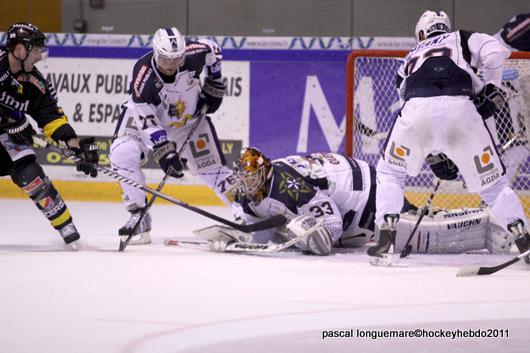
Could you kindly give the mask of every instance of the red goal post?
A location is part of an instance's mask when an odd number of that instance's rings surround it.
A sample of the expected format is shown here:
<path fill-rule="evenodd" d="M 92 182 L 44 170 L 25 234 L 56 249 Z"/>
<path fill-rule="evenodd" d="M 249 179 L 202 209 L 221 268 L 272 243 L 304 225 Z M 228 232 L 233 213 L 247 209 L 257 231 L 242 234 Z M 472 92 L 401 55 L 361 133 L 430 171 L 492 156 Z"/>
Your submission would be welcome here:
<path fill-rule="evenodd" d="M 346 121 L 345 153 L 350 156 L 364 160 L 375 166 L 380 157 L 382 147 L 391 124 L 399 112 L 399 102 L 395 82 L 396 74 L 400 61 L 409 52 L 398 50 L 355 50 L 350 53 L 347 64 Z M 511 185 L 522 201 L 526 214 L 530 216 L 530 76 L 530 52 L 514 52 L 510 57 L 504 70 L 503 81 L 507 102 L 494 119 L 488 119 L 490 130 L 496 131 L 494 138 L 499 146 L 509 146 L 502 158 L 507 167 Z M 443 182 L 433 203 L 435 207 L 451 208 L 478 207 L 480 200 L 478 196 L 467 191 L 464 182 L 460 179 L 452 182 Z M 406 183 L 406 194 L 410 201 L 419 206 L 423 206 L 434 185 L 434 176 L 425 164 L 417 178 L 408 177 Z"/>

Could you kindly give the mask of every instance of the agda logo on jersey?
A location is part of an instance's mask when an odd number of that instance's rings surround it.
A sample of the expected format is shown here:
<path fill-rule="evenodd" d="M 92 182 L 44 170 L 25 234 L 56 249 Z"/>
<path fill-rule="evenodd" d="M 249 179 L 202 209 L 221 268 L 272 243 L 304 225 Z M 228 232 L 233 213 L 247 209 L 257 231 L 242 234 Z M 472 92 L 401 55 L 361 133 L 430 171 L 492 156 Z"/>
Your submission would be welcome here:
<path fill-rule="evenodd" d="M 473 157 L 475 166 L 479 174 L 481 181 L 481 186 L 489 184 L 499 178 L 500 174 L 492 159 L 493 155 L 493 150 L 491 146 L 487 146 L 483 149 L 483 153 L 480 155 L 476 155 Z"/>
<path fill-rule="evenodd" d="M 489 146 L 488 146 L 483 149 L 483 153 L 479 156 L 480 155 L 476 155 L 473 157 L 476 168 L 479 173 L 482 174 L 494 168 L 494 164 L 491 159 L 492 159 L 493 152 L 491 147 Z"/>
<path fill-rule="evenodd" d="M 410 154 L 410 149 L 407 147 L 402 145 L 398 146 L 396 146 L 395 142 L 392 141 L 391 147 L 391 151 L 390 152 L 392 156 L 393 157 L 399 160 L 404 161 L 404 157 L 409 156 Z"/>
<path fill-rule="evenodd" d="M 391 164 L 399 166 L 404 166 L 406 165 L 405 161 L 405 157 L 406 157 L 410 155 L 410 148 L 407 147 L 403 145 L 398 145 L 393 141 L 392 140 L 389 152 L 391 158 L 387 161 Z"/>

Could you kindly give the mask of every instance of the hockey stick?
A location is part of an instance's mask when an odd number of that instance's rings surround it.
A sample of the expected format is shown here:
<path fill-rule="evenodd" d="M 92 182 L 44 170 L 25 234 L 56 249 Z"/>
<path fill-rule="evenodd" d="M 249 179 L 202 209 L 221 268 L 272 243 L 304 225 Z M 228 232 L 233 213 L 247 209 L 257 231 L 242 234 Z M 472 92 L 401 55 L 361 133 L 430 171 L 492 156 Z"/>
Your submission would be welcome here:
<path fill-rule="evenodd" d="M 143 219 L 155 201 L 157 197 L 153 196 L 149 201 L 142 211 L 139 219 L 133 228 L 132 233 L 124 241 L 120 236 L 119 252 L 125 250 Z M 194 119 L 196 119 L 185 140 L 177 153 L 180 159 L 181 155 L 191 138 L 200 123 L 206 114 L 208 107 L 207 105 L 203 105 L 203 106 Z M 171 173 L 166 173 L 157 188 L 156 191 L 160 192 L 164 186 L 169 177 Z"/>
<path fill-rule="evenodd" d="M 98 165 L 95 166 L 98 171 L 115 179 L 126 183 L 143 191 L 149 193 L 167 201 L 197 213 L 221 223 L 244 232 L 250 233 L 262 230 L 279 227 L 287 223 L 286 217 L 282 215 L 276 215 L 270 218 L 255 223 L 242 225 L 228 220 L 194 206 L 188 204 L 169 195 L 160 192 L 126 177 L 112 170 L 102 166 Z M 35 136 L 33 138 L 36 143 L 53 151 L 64 155 L 77 163 L 84 160 L 76 155 L 73 151 L 59 147 L 50 143 L 39 137 Z"/>
<path fill-rule="evenodd" d="M 497 272 L 509 266 L 518 262 L 522 258 L 526 256 L 530 255 L 530 250 L 528 250 L 521 254 L 506 262 L 496 266 L 490 267 L 477 267 L 479 266 L 465 267 L 461 268 L 456 275 L 458 277 L 470 276 L 481 275 L 489 275 Z"/>
<path fill-rule="evenodd" d="M 274 253 L 279 252 L 288 248 L 307 237 L 303 235 L 279 244 L 270 244 L 248 243 L 236 242 L 228 244 L 226 248 L 223 252 L 250 253 L 258 254 L 259 253 Z M 208 242 L 200 241 L 183 241 L 175 239 L 167 239 L 163 242 L 165 246 L 196 245 L 198 246 L 208 244 Z"/>
<path fill-rule="evenodd" d="M 405 258 L 410 254 L 412 250 L 412 246 L 410 243 L 423 218 L 429 211 L 431 204 L 436 193 L 440 185 L 441 181 L 439 178 L 436 184 L 427 201 L 427 204 L 422 209 L 419 217 L 402 251 L 401 250 L 400 258 Z"/>

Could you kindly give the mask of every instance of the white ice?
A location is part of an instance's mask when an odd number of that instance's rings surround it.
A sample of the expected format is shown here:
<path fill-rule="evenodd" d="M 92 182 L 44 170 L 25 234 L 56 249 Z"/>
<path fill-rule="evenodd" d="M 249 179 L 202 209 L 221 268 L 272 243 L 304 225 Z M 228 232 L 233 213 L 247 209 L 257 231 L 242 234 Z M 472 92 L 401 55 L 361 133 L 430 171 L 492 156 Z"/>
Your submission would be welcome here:
<path fill-rule="evenodd" d="M 153 210 L 153 245 L 130 246 L 122 253 L 118 252 L 117 230 L 129 217 L 120 204 L 68 202 L 73 217 L 88 249 L 77 252 L 64 251 L 58 235 L 29 200 L 0 199 L 0 352 L 11 353 L 75 353 L 263 352 L 530 352 L 530 266 L 520 262 L 493 275 L 458 279 L 455 275 L 460 266 L 472 264 L 492 266 L 509 259 L 514 255 L 413 255 L 400 261 L 400 266 L 385 268 L 370 266 L 364 252 L 341 253 L 326 257 L 312 257 L 293 252 L 267 256 L 256 256 L 212 253 L 204 250 L 163 246 L 165 238 L 193 238 L 192 230 L 215 223 L 204 217 L 174 205 L 154 205 Z M 504 338 L 371 338 L 363 337 L 322 339 L 322 330 L 386 330 L 459 330 L 498 329 L 503 330 Z M 229 217 L 228 208 L 205 208 L 219 215 Z"/>

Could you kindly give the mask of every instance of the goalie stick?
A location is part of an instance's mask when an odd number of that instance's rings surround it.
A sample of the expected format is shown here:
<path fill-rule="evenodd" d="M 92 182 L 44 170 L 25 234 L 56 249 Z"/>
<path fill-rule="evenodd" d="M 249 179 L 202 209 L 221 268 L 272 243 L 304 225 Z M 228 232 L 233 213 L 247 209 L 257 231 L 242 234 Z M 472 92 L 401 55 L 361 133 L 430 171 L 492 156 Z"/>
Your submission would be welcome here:
<path fill-rule="evenodd" d="M 124 240 L 120 236 L 119 250 L 120 252 L 124 250 L 128 245 L 134 235 L 135 232 L 141 223 L 144 217 L 148 212 L 151 207 L 156 200 L 157 196 L 153 196 L 149 201 L 142 211 L 139 219 L 133 228 L 132 234 L 130 235 Z M 177 153 L 180 159 L 181 155 L 191 138 L 200 123 L 206 114 L 208 107 L 205 103 L 198 113 L 195 118 L 196 120 L 192 126 L 185 140 Z M 169 177 L 170 173 L 164 175 L 156 190 L 156 191 L 160 192 L 164 186 Z"/>
<path fill-rule="evenodd" d="M 298 242 L 304 239 L 307 235 L 301 235 L 283 243 L 277 244 L 244 243 L 240 242 L 234 242 L 228 244 L 223 252 L 248 253 L 258 254 L 261 253 L 274 253 L 279 252 L 288 248 L 294 245 Z M 163 245 L 168 246 L 191 245 L 195 245 L 199 246 L 207 243 L 203 241 L 188 241 L 173 239 L 166 239 Z"/>
<path fill-rule="evenodd" d="M 108 168 L 98 165 L 95 166 L 98 171 L 115 179 L 126 183 L 143 191 L 149 193 L 167 201 L 197 213 L 221 223 L 244 232 L 250 233 L 262 230 L 278 227 L 284 225 L 287 221 L 286 217 L 282 215 L 276 215 L 265 220 L 250 224 L 239 224 L 228 220 L 199 208 L 188 204 L 169 195 L 160 192 L 126 177 Z M 64 155 L 74 161 L 78 162 L 84 160 L 76 155 L 72 150 L 59 147 L 37 136 L 33 136 L 33 138 L 36 143 L 53 151 Z"/>
<path fill-rule="evenodd" d="M 526 256 L 530 255 L 530 250 L 527 251 L 519 255 L 508 261 L 496 266 L 490 267 L 480 267 L 476 266 L 464 267 L 460 269 L 456 275 L 458 277 L 472 276 L 481 275 L 489 275 L 497 272 L 509 266 L 518 262 L 522 258 Z"/>

